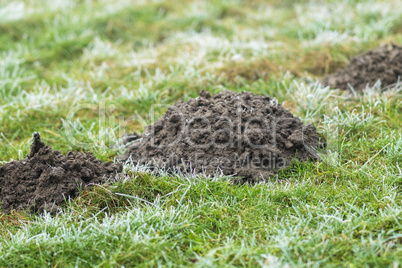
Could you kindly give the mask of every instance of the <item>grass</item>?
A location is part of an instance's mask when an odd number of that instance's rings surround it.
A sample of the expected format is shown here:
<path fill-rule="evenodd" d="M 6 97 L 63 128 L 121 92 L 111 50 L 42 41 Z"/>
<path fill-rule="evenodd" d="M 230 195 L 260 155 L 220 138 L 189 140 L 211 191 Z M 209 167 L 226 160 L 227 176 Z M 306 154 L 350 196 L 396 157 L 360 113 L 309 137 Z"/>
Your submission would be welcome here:
<path fill-rule="evenodd" d="M 22 212 L 0 213 L 0 266 L 191 266 L 336 267 L 384 266 L 397 267 L 402 265 L 402 131 L 402 88 L 399 84 L 382 93 L 376 85 L 357 96 L 317 85 L 316 79 L 346 65 L 350 57 L 387 42 L 402 43 L 401 18 L 402 11 L 398 1 L 273 1 L 127 1 L 10 1 L 0 0 L 0 164 L 26 157 L 32 132 L 39 131 L 47 144 L 65 153 L 70 150 L 91 151 L 104 161 L 111 161 L 125 148 L 112 146 L 125 132 L 140 131 L 176 101 L 195 97 L 202 88 L 214 93 L 227 89 L 272 96 L 307 123 L 314 123 L 328 142 L 329 152 L 319 163 L 296 164 L 264 183 L 256 185 L 233 185 L 227 177 L 205 178 L 191 174 L 152 174 L 144 167 L 126 166 L 123 180 L 95 187 L 68 203 L 58 215 L 29 215 Z"/>

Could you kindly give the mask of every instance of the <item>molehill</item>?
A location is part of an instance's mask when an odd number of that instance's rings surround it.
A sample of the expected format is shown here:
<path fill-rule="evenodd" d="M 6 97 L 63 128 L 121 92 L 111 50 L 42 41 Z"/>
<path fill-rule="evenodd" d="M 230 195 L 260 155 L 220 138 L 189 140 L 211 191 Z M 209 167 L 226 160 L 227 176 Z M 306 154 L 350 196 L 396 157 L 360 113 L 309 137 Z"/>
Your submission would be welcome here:
<path fill-rule="evenodd" d="M 239 93 L 227 91 L 212 96 L 206 91 L 202 91 L 199 97 L 186 102 L 180 101 L 171 106 L 153 125 L 147 127 L 144 134 L 130 143 L 126 152 L 119 159 L 124 160 L 129 160 L 138 165 L 147 165 L 152 168 L 160 168 L 170 171 L 186 173 L 202 173 L 206 175 L 222 174 L 227 175 L 233 175 L 242 178 L 242 182 L 262 181 L 282 169 L 289 167 L 293 160 L 306 161 L 316 161 L 319 157 L 318 150 L 324 146 L 321 142 L 313 125 L 305 125 L 299 118 L 295 117 L 272 98 L 260 96 L 247 92 Z"/>
<path fill-rule="evenodd" d="M 345 68 L 337 70 L 334 74 L 329 75 L 320 80 L 321 84 L 332 88 L 347 89 L 353 87 L 355 91 L 361 91 L 366 88 L 367 85 L 372 86 L 379 80 L 381 80 L 381 86 L 383 90 L 397 83 L 402 75 L 402 47 L 395 44 L 386 44 L 366 53 L 353 58 Z"/>
<path fill-rule="evenodd" d="M 102 183 L 122 170 L 121 164 L 114 164 L 107 162 L 103 163 L 91 153 L 70 152 L 66 155 L 61 154 L 61 152 L 45 145 L 41 140 L 39 133 L 34 133 L 30 153 L 27 158 L 19 161 L 13 161 L 0 167 L 0 198 L 3 209 L 7 212 L 13 209 L 24 209 L 28 208 L 31 212 L 40 211 L 46 209 L 53 213 L 57 211 L 58 207 L 70 198 L 76 197 L 79 193 L 79 188 L 83 189 L 91 184 Z"/>

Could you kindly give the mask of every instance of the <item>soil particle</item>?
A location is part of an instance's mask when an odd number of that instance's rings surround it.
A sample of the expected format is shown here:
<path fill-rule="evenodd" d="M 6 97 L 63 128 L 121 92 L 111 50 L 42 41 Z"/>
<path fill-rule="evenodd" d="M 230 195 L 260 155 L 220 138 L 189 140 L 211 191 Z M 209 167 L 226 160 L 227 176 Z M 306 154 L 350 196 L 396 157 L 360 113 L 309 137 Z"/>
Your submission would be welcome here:
<path fill-rule="evenodd" d="M 32 158 L 41 148 L 45 146 L 45 145 L 42 141 L 40 137 L 40 134 L 36 132 L 34 132 L 33 135 L 33 141 L 30 148 L 30 153 L 31 154 L 27 155 L 27 158 Z"/>
<path fill-rule="evenodd" d="M 347 89 L 353 87 L 355 91 L 361 91 L 366 88 L 367 85 L 372 87 L 379 79 L 381 82 L 381 86 L 383 90 L 395 84 L 401 79 L 402 73 L 402 47 L 395 44 L 386 44 L 366 53 L 353 58 L 350 62 L 349 65 L 342 69 L 337 70 L 334 74 L 329 75 L 320 80 L 321 84 L 332 88 Z"/>
<path fill-rule="evenodd" d="M 265 96 L 260 96 L 247 92 L 239 93 L 227 91 L 211 96 L 209 92 L 203 90 L 199 97 L 186 102 L 180 101 L 171 106 L 153 125 L 147 127 L 144 134 L 129 145 L 127 151 L 119 159 L 124 160 L 131 160 L 134 164 L 147 165 L 153 168 L 161 168 L 173 171 L 197 173 L 212 175 L 219 173 L 241 177 L 243 182 L 248 181 L 261 181 L 290 165 L 293 159 L 304 161 L 316 161 L 319 157 L 318 150 L 321 145 L 315 127 L 311 125 L 304 125 L 300 119 L 294 116 L 277 103 L 275 99 Z"/>
<path fill-rule="evenodd" d="M 39 211 L 46 209 L 52 213 L 56 212 L 59 206 L 65 203 L 65 200 L 76 197 L 79 193 L 79 188 L 83 189 L 91 184 L 102 183 L 122 170 L 121 164 L 114 164 L 107 162 L 103 163 L 91 153 L 70 152 L 66 155 L 61 154 L 61 152 L 45 145 L 41 140 L 39 133 L 33 133 L 33 141 L 30 153 L 27 158 L 19 161 L 13 161 L 0 167 L 0 195 L 1 205 L 6 212 L 15 209 L 28 209 L 32 212 Z"/>

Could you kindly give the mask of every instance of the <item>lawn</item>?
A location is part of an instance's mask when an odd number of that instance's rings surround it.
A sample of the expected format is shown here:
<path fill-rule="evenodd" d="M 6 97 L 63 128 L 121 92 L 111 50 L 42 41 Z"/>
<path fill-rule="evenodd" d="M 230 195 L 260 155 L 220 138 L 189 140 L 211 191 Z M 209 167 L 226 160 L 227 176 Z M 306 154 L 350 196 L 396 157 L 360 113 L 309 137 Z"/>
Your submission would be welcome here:
<path fill-rule="evenodd" d="M 381 92 L 378 85 L 356 94 L 321 86 L 318 79 L 348 64 L 351 57 L 390 42 L 402 44 L 402 6 L 398 0 L 374 1 L 265 1 L 259 0 L 195 1 L 97 0 L 89 1 L 69 0 L 0 1 L 0 165 L 27 157 L 33 131 L 40 132 L 46 144 L 65 153 L 71 150 L 91 152 L 104 161 L 112 161 L 125 150 L 119 140 L 124 133 L 141 132 L 176 101 L 197 97 L 201 90 L 217 93 L 227 89 L 239 92 L 246 91 L 273 97 L 306 123 L 314 123 L 318 131 L 328 142 L 328 151 L 317 163 L 296 163 L 290 168 L 256 185 L 234 185 L 229 177 L 205 178 L 195 174 L 179 175 L 150 172 L 147 168 L 126 164 L 124 179 L 91 188 L 67 204 L 58 215 L 41 214 L 33 215 L 20 211 L 5 214 L 0 211 L 0 267 L 17 266 L 40 267 L 46 266 L 109 267 L 132 266 L 257 267 L 400 267 L 402 261 L 402 83 Z"/>

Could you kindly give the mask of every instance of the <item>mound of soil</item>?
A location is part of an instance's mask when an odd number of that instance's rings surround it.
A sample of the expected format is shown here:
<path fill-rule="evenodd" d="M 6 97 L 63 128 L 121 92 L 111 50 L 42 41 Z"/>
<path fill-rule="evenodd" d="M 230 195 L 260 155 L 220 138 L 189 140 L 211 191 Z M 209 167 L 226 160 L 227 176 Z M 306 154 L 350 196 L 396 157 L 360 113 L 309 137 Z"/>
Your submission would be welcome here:
<path fill-rule="evenodd" d="M 395 44 L 386 44 L 388 45 L 383 45 L 374 50 L 353 58 L 349 64 L 343 69 L 337 70 L 334 74 L 326 76 L 320 82 L 324 85 L 332 88 L 347 89 L 353 87 L 355 91 L 361 91 L 366 88 L 367 85 L 372 86 L 379 80 L 381 81 L 381 85 L 383 89 L 396 83 L 402 78 L 402 47 Z"/>
<path fill-rule="evenodd" d="M 241 177 L 245 181 L 263 180 L 276 172 L 289 166 L 293 159 L 304 161 L 316 160 L 320 157 L 317 151 L 321 144 L 314 125 L 304 125 L 300 119 L 294 116 L 280 105 L 273 98 L 259 96 L 248 92 L 238 93 L 230 91 L 225 91 L 211 97 L 210 93 L 202 91 L 199 98 L 191 99 L 187 102 L 179 101 L 172 106 L 152 125 L 147 127 L 143 136 L 131 142 L 125 154 L 121 156 L 121 160 L 132 160 L 134 164 L 167 169 L 173 171 L 202 173 L 209 175 L 220 173 Z"/>
<path fill-rule="evenodd" d="M 122 170 L 121 164 L 114 164 L 107 162 L 103 163 L 91 153 L 69 152 L 66 156 L 46 145 L 41 140 L 39 133 L 34 133 L 30 153 L 25 160 L 13 161 L 0 167 L 0 198 L 3 209 L 7 212 L 13 209 L 29 209 L 33 212 L 45 209 L 52 212 L 57 211 L 58 206 L 62 204 L 70 198 L 74 198 L 79 194 L 79 190 L 95 183 L 101 183 Z"/>

